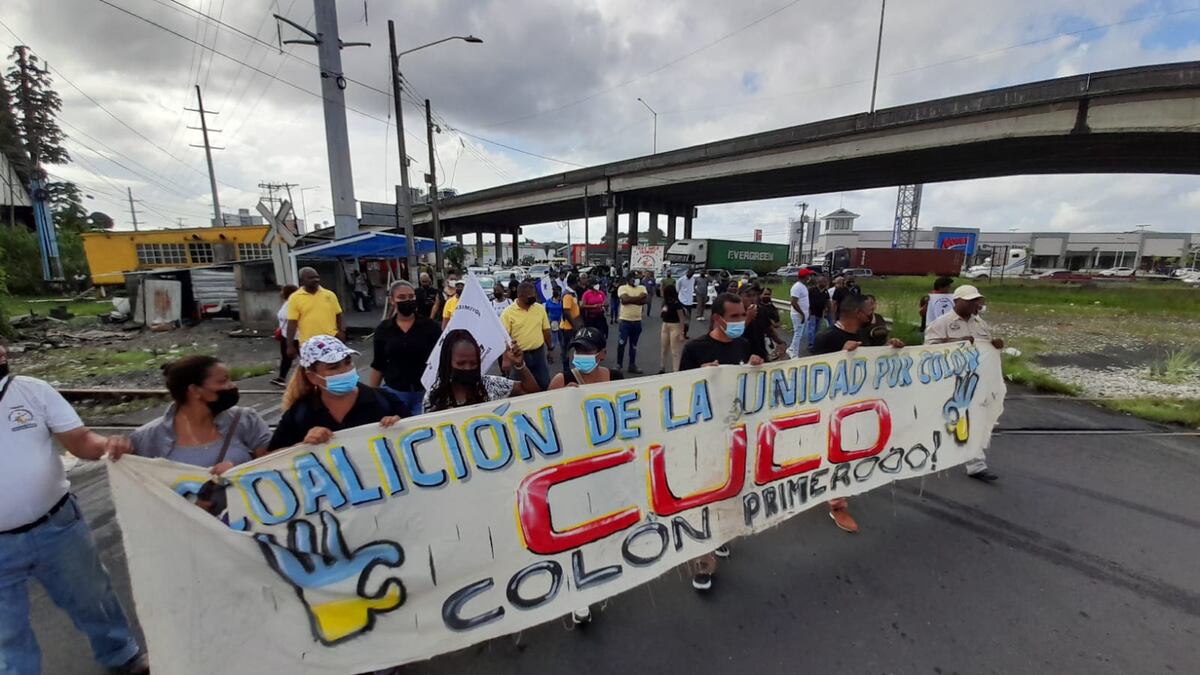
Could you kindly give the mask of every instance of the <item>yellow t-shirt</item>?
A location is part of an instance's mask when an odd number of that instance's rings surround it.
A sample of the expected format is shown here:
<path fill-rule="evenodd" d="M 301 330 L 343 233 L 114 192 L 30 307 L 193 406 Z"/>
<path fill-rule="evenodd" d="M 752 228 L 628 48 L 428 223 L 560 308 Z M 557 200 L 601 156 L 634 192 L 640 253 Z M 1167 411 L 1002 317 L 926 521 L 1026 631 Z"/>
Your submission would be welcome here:
<path fill-rule="evenodd" d="M 519 303 L 515 303 L 504 310 L 500 317 L 502 325 L 519 348 L 524 351 L 529 351 L 537 349 L 545 345 L 544 330 L 548 331 L 550 327 L 548 316 L 543 306 L 536 302 L 528 309 L 522 308 Z"/>
<path fill-rule="evenodd" d="M 623 321 L 640 321 L 644 310 L 644 306 L 635 304 L 621 304 L 620 306 L 618 318 Z M 628 296 L 634 298 L 645 297 L 648 291 L 642 286 L 631 286 L 627 284 L 619 287 L 617 294 L 619 299 L 622 296 Z"/>
<path fill-rule="evenodd" d="M 562 297 L 563 313 L 563 317 L 560 323 L 560 329 L 567 330 L 572 329 L 572 323 L 578 318 L 580 309 L 577 299 L 573 293 L 565 293 Z"/>
<path fill-rule="evenodd" d="M 449 320 L 453 315 L 459 303 L 459 297 L 456 295 L 446 301 L 442 314 L 443 320 Z"/>
<path fill-rule="evenodd" d="M 296 339 L 302 344 L 309 338 L 315 335 L 337 335 L 337 317 L 343 312 L 336 294 L 322 287 L 315 293 L 309 293 L 303 289 L 298 290 L 289 297 L 287 305 L 287 320 L 297 322 Z"/>

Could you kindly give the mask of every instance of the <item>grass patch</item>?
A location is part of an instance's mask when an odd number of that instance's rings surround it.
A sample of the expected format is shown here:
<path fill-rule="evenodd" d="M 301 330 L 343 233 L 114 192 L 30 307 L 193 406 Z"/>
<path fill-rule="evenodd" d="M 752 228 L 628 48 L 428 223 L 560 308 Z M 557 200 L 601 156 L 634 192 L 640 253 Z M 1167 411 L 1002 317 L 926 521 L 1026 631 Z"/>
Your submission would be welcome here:
<path fill-rule="evenodd" d="M 1055 314 L 1064 312 L 1090 316 L 1111 316 L 1118 311 L 1123 315 L 1152 316 L 1165 316 L 1200 319 L 1200 293 L 1186 292 L 1182 285 L 1168 282 L 1103 282 L 1084 284 L 1066 284 L 1031 280 L 973 281 L 957 277 L 956 284 L 973 283 L 986 296 L 989 312 L 1008 314 L 1054 310 Z M 898 322 L 919 320 L 918 309 L 920 298 L 932 289 L 934 276 L 921 277 L 897 277 L 863 278 L 858 281 L 864 292 L 876 295 L 890 312 L 893 305 L 900 309 L 889 316 Z M 773 286 L 776 297 L 787 297 L 789 285 L 782 283 Z"/>
<path fill-rule="evenodd" d="M 1151 421 L 1169 424 L 1179 424 L 1194 428 L 1200 428 L 1200 400 L 1181 398 L 1135 398 L 1133 399 L 1112 399 L 1099 402 L 1103 407 Z"/>
<path fill-rule="evenodd" d="M 52 308 L 59 307 L 65 307 L 68 311 L 77 316 L 97 316 L 107 314 L 112 311 L 113 307 L 111 300 L 101 301 L 87 300 L 73 301 L 69 299 L 46 297 L 18 296 L 3 299 L 3 310 L 10 320 L 18 316 L 25 315 L 32 313 L 43 316 L 48 316 Z"/>
<path fill-rule="evenodd" d="M 1183 384 L 1188 382 L 1200 375 L 1200 359 L 1190 352 L 1185 350 L 1173 350 L 1168 353 L 1162 362 L 1150 366 L 1149 378 L 1166 384 Z"/>
<path fill-rule="evenodd" d="M 264 375 L 274 371 L 276 364 L 268 362 L 262 362 L 243 366 L 233 366 L 229 368 L 230 374 L 230 378 L 236 381 L 253 377 Z"/>
<path fill-rule="evenodd" d="M 86 382 L 89 378 L 122 375 L 140 372 L 158 372 L 163 365 L 188 355 L 211 353 L 211 350 L 138 350 L 118 351 L 113 349 L 91 348 L 69 348 L 50 351 L 46 360 L 31 363 L 21 371 L 25 374 L 54 382 Z"/>
<path fill-rule="evenodd" d="M 1070 396 L 1077 396 L 1081 394 L 1081 390 L 1076 386 L 1062 381 L 1052 375 L 1033 366 L 1022 353 L 1022 356 L 1003 355 L 1002 360 L 1002 371 L 1005 378 L 1011 382 L 1028 386 L 1039 392 L 1059 394 Z"/>

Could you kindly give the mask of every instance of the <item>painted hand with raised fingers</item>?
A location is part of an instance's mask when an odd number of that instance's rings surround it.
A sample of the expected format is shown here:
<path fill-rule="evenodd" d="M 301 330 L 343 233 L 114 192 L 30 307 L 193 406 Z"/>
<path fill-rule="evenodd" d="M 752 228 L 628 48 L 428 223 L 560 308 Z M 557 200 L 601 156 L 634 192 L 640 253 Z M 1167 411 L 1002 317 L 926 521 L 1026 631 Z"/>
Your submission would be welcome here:
<path fill-rule="evenodd" d="M 377 565 L 396 569 L 404 563 L 404 552 L 399 544 L 389 541 L 370 542 L 354 550 L 349 549 L 341 533 L 340 523 L 332 513 L 320 512 L 322 535 L 319 549 L 314 526 L 305 520 L 293 520 L 288 525 L 288 545 L 280 545 L 273 535 L 257 534 L 255 538 L 271 567 L 294 587 L 308 613 L 314 637 L 326 645 L 336 644 L 370 631 L 377 614 L 393 611 L 404 603 L 406 596 L 405 587 L 399 578 L 392 576 L 385 577 L 373 592 L 367 588 L 368 576 Z"/>

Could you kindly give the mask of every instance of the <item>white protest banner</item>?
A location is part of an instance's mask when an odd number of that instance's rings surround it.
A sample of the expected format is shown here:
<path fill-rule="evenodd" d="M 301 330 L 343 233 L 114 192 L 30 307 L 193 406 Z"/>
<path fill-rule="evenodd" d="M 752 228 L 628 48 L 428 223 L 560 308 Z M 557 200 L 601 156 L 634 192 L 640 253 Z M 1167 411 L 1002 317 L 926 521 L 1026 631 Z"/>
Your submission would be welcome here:
<path fill-rule="evenodd" d="M 631 247 L 631 263 L 630 267 L 632 270 L 657 272 L 662 269 L 665 247 L 660 245 L 639 245 Z"/>
<path fill-rule="evenodd" d="M 553 290 L 556 282 L 551 277 L 548 271 L 542 277 L 539 281 L 537 289 L 540 302 L 545 302 L 553 297 Z"/>
<path fill-rule="evenodd" d="M 486 373 L 507 348 L 509 338 L 500 321 L 486 293 L 473 273 L 469 273 L 466 278 L 462 296 L 450 320 L 443 331 L 430 355 L 421 379 L 422 384 L 426 390 L 432 389 L 436 376 L 437 368 L 445 337 L 451 330 L 462 329 L 468 330 L 484 350 L 481 356 L 481 371 Z"/>
<path fill-rule="evenodd" d="M 931 324 L 939 317 L 953 310 L 954 305 L 953 294 L 951 293 L 942 294 L 938 293 L 929 293 L 925 319 L 927 325 Z"/>
<path fill-rule="evenodd" d="M 109 465 L 112 489 L 124 538 L 136 604 L 156 675 L 235 673 L 337 674 L 364 672 L 431 657 L 546 622 L 635 587 L 732 539 L 762 531 L 834 497 L 852 496 L 890 483 L 953 467 L 983 452 L 1003 405 L 1004 387 L 998 352 L 988 345 L 952 344 L 899 349 L 869 348 L 760 366 L 722 366 L 541 393 L 407 419 L 387 430 L 374 425 L 338 432 L 326 447 L 298 446 L 236 467 L 228 473 L 228 526 L 180 497 L 200 489 L 205 469 L 130 456 Z M 662 626 L 662 617 L 645 616 L 647 631 Z"/>

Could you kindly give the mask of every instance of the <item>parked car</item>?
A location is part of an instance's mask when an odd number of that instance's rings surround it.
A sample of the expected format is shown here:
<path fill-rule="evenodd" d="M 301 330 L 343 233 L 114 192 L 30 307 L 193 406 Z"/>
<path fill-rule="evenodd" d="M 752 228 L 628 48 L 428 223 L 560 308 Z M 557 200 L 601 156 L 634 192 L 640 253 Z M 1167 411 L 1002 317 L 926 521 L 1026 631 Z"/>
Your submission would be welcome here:
<path fill-rule="evenodd" d="M 1134 276 L 1135 272 L 1134 268 L 1124 267 L 1114 267 L 1098 272 L 1098 276 L 1109 277 L 1130 277 Z"/>
<path fill-rule="evenodd" d="M 477 279 L 489 299 L 494 298 L 494 290 L 496 283 L 495 277 L 484 275 L 478 275 Z"/>
<path fill-rule="evenodd" d="M 1069 270 L 1063 270 L 1050 270 L 1032 276 L 1031 278 L 1037 280 L 1064 282 L 1077 282 L 1092 281 L 1092 275 L 1083 274 Z"/>
<path fill-rule="evenodd" d="M 857 278 L 874 276 L 872 270 L 868 268 L 847 268 L 842 270 L 841 274 L 844 276 L 853 276 Z"/>
<path fill-rule="evenodd" d="M 789 265 L 778 268 L 774 273 L 777 276 L 784 278 L 789 278 L 796 277 L 802 266 L 796 265 Z"/>
<path fill-rule="evenodd" d="M 551 270 L 551 266 L 547 264 L 537 264 L 530 267 L 528 273 L 531 278 L 539 279 Z"/>
<path fill-rule="evenodd" d="M 1188 267 L 1189 268 L 1184 268 L 1176 269 L 1172 274 L 1173 277 L 1180 278 L 1186 278 L 1200 275 L 1200 269 Z"/>

